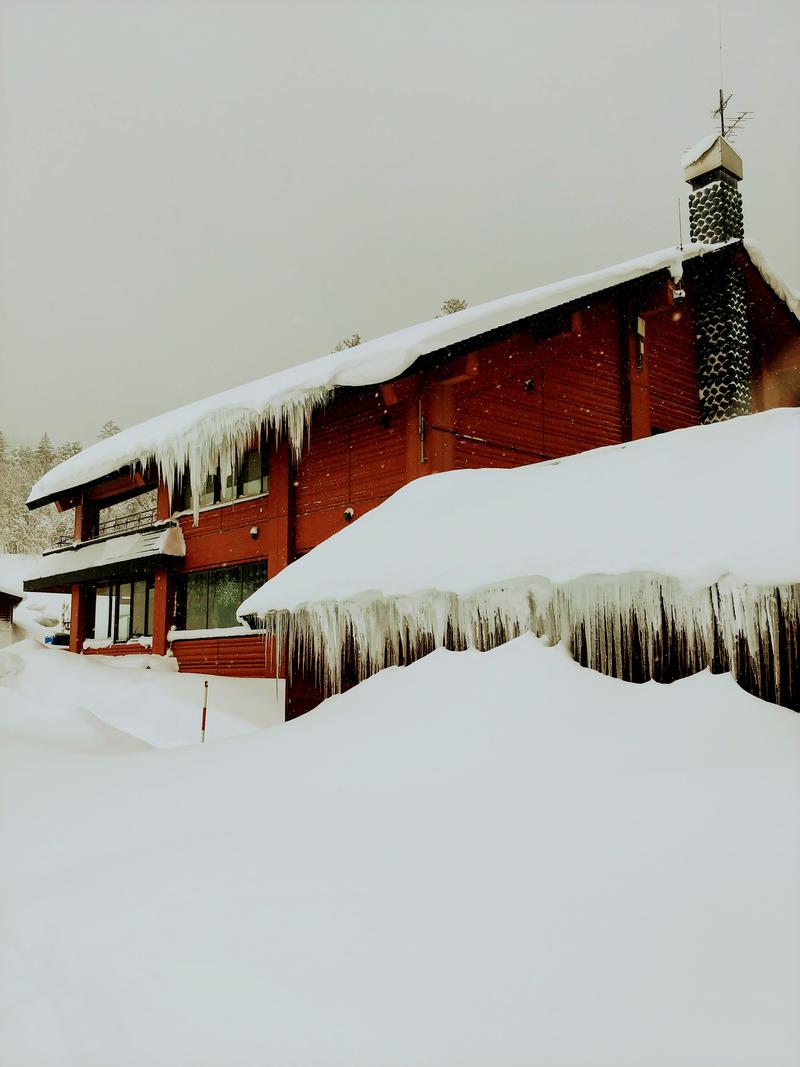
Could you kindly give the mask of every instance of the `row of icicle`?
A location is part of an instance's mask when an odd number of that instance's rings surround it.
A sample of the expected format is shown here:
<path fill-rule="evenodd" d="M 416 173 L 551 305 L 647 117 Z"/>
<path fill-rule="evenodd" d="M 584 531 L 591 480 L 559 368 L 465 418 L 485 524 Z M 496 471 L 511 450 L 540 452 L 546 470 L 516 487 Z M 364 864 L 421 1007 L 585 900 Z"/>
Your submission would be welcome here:
<path fill-rule="evenodd" d="M 159 446 L 157 455 L 150 453 L 141 455 L 137 465 L 145 470 L 153 461 L 157 462 L 159 477 L 170 493 L 181 492 L 187 475 L 191 486 L 192 508 L 195 524 L 199 518 L 200 497 L 208 477 L 219 471 L 223 480 L 232 472 L 237 470 L 245 453 L 259 440 L 262 432 L 277 441 L 287 439 L 294 458 L 298 460 L 307 436 L 313 411 L 328 403 L 334 388 L 318 388 L 271 405 L 264 413 L 249 409 L 212 411 L 191 431 Z"/>
<path fill-rule="evenodd" d="M 562 640 L 576 659 L 603 673 L 628 680 L 663 679 L 691 674 L 709 667 L 731 670 L 736 678 L 750 677 L 755 691 L 783 703 L 796 701 L 800 695 L 796 674 L 800 640 L 800 584 L 772 587 L 739 586 L 723 580 L 709 587 L 692 589 L 659 575 L 638 575 L 586 578 L 555 586 L 545 579 L 519 580 L 466 595 L 431 591 L 406 597 L 368 598 L 307 604 L 294 611 L 276 610 L 258 621 L 277 642 L 278 663 L 287 651 L 290 670 L 313 674 L 326 693 L 342 689 L 344 663 L 350 664 L 359 680 L 389 665 L 405 664 L 438 647 L 489 649 L 529 631 L 553 644 Z"/>

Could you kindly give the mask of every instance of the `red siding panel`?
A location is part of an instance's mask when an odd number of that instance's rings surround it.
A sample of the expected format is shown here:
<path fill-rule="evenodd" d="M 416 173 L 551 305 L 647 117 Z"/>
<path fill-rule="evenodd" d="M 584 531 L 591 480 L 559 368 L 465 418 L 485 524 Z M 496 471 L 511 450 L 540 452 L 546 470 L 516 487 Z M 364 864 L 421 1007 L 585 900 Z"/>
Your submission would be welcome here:
<path fill-rule="evenodd" d="M 274 647 L 271 642 L 268 650 L 265 637 L 256 636 L 193 639 L 173 642 L 171 647 L 181 671 L 218 675 L 228 675 L 246 677 L 275 677 L 275 662 Z"/>
<path fill-rule="evenodd" d="M 673 307 L 647 319 L 645 330 L 645 350 L 649 373 L 651 417 L 651 427 L 666 431 L 698 424 L 700 420 L 694 329 L 688 308 Z"/>
<path fill-rule="evenodd" d="M 351 506 L 358 516 L 383 501 L 406 481 L 406 430 L 403 405 L 386 409 L 379 389 L 369 389 L 341 397 L 312 420 L 310 439 L 299 465 L 295 487 L 296 522 L 295 547 L 298 552 L 306 551 L 347 524 L 343 513 Z"/>

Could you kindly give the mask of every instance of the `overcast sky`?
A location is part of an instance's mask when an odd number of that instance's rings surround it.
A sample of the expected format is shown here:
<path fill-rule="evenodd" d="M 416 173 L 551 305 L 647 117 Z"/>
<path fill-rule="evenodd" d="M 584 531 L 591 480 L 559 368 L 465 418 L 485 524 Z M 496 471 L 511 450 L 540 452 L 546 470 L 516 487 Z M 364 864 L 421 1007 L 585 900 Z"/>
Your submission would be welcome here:
<path fill-rule="evenodd" d="M 683 151 L 709 130 L 719 79 L 717 2 L 477 0 L 182 1 L 176 0 L 84 0 L 0 2 L 0 426 L 11 439 L 91 440 L 108 417 L 122 426 L 322 353 L 354 330 L 369 338 L 433 316 L 445 297 L 460 295 L 472 304 L 614 263 L 677 242 L 677 196 L 687 205 L 679 164 Z M 735 91 L 733 104 L 756 115 L 736 143 L 745 163 L 745 226 L 791 286 L 800 287 L 800 4 L 795 0 L 723 3 L 726 85 Z"/>

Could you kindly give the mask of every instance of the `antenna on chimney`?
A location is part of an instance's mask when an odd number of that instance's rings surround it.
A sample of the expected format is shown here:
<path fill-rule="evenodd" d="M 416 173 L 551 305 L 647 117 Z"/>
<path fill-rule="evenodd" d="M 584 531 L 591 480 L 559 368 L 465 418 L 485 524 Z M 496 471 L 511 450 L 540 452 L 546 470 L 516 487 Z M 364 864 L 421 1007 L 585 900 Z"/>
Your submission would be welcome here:
<path fill-rule="evenodd" d="M 744 123 L 751 120 L 754 114 L 751 110 L 734 113 L 731 117 L 726 128 L 726 109 L 734 93 L 725 94 L 724 90 L 723 69 L 722 10 L 720 5 L 719 12 L 719 106 L 711 112 L 712 117 L 719 119 L 720 131 L 721 136 L 729 141 L 733 139 L 735 133 L 739 131 Z"/>

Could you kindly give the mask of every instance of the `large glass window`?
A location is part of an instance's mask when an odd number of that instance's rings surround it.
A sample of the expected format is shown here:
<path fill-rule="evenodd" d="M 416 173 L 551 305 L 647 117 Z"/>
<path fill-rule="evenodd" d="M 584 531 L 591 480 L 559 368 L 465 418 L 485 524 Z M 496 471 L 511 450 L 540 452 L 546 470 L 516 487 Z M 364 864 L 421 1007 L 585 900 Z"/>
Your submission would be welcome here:
<path fill-rule="evenodd" d="M 199 505 L 203 507 L 216 503 L 232 501 L 236 499 L 269 493 L 269 479 L 266 458 L 266 448 L 263 443 L 261 448 L 254 448 L 244 453 L 237 468 L 223 475 L 217 470 L 216 474 L 207 477 L 199 497 Z M 188 469 L 184 475 L 178 506 L 183 510 L 189 510 L 193 504 Z"/>
<path fill-rule="evenodd" d="M 178 611 L 178 626 L 184 630 L 228 628 L 237 625 L 236 612 L 240 604 L 267 580 L 267 564 L 263 561 L 192 573 L 185 576 L 179 588 Z"/>
<path fill-rule="evenodd" d="M 111 640 L 116 643 L 123 643 L 135 638 L 152 635 L 154 612 L 154 577 L 98 585 L 95 590 L 94 638 L 98 640 Z"/>

